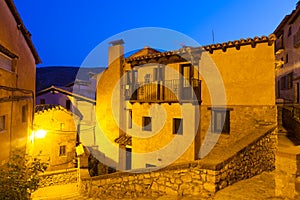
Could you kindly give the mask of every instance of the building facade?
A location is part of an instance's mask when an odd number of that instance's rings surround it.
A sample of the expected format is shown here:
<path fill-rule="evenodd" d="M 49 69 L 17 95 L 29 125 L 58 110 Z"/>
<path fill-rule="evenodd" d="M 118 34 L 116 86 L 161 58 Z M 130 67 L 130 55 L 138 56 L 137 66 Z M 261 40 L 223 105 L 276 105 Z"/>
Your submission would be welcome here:
<path fill-rule="evenodd" d="M 3 161 L 8 157 L 12 149 L 16 147 L 25 147 L 30 133 L 31 135 L 34 110 L 36 64 L 40 63 L 40 59 L 32 43 L 30 34 L 26 28 L 12 0 L 3 0 L 0 4 L 0 78 L 0 139 L 2 148 L 2 152 L 0 156 L 0 160 Z"/>
<path fill-rule="evenodd" d="M 44 161 L 50 163 L 47 169 L 48 171 L 66 169 L 75 167 L 76 160 L 76 156 L 75 152 L 78 138 L 77 137 L 77 128 L 80 120 L 80 116 L 75 115 L 71 112 L 63 107 L 58 105 L 43 104 L 39 105 L 36 105 L 35 111 L 34 122 L 34 131 L 31 137 L 31 155 L 40 158 Z"/>
<path fill-rule="evenodd" d="M 101 152 L 117 163 L 116 168 L 123 170 L 165 166 L 170 164 L 187 162 L 203 158 L 216 146 L 226 149 L 233 145 L 238 145 L 238 140 L 248 136 L 260 126 L 276 125 L 274 54 L 274 46 L 275 36 L 271 35 L 267 37 L 257 37 L 201 47 L 184 47 L 177 50 L 165 52 L 149 51 L 149 46 L 129 57 L 124 59 L 124 48 L 122 40 L 112 42 L 109 48 L 109 65 L 100 78 L 97 87 L 97 99 L 96 114 L 99 127 L 96 134 L 102 137 L 99 147 Z"/>
<path fill-rule="evenodd" d="M 276 71 L 276 97 L 288 103 L 300 104 L 300 55 L 300 16 L 300 7 L 298 2 L 295 10 L 294 10 L 288 15 L 283 19 L 274 32 L 277 38 L 275 43 Z"/>

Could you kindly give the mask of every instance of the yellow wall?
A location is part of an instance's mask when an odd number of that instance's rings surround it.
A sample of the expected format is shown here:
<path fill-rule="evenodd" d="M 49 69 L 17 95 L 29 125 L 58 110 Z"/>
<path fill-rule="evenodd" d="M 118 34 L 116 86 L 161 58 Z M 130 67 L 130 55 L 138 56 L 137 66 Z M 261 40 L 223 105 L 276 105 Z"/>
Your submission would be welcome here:
<path fill-rule="evenodd" d="M 14 18 L 6 4 L 5 1 L 0 1 L 0 44 L 18 57 L 15 61 L 15 71 L 11 72 L 1 69 L 0 70 L 0 86 L 7 86 L 15 88 L 21 88 L 30 90 L 35 94 L 35 74 L 36 76 L 35 67 L 35 60 L 27 44 L 21 31 L 17 29 L 17 24 Z M 0 156 L 0 160 L 6 159 L 9 153 L 10 146 L 12 147 L 23 147 L 26 143 L 32 124 L 33 106 L 34 102 L 32 98 L 26 100 L 14 101 L 12 106 L 12 102 L 0 103 L 0 116 L 5 115 L 7 116 L 7 129 L 0 134 L 0 139 L 2 148 L 2 152 Z M 21 112 L 23 104 L 28 106 L 28 118 L 27 123 L 22 123 L 21 118 Z M 0 98 L 11 96 L 11 92 L 4 92 L 4 90 L 0 90 Z M 14 95 L 24 95 L 23 93 L 15 92 Z M 26 94 L 26 96 L 33 96 L 30 94 Z"/>
<path fill-rule="evenodd" d="M 59 108 L 61 109 L 55 108 L 41 112 L 35 113 L 34 123 L 34 127 L 35 131 L 40 130 L 46 131 L 46 134 L 44 138 L 39 138 L 33 133 L 31 140 L 31 147 L 32 155 L 37 156 L 38 154 L 43 160 L 47 161 L 50 160 L 48 170 L 56 170 L 70 168 L 74 167 L 75 151 L 76 144 L 77 126 L 79 122 L 78 116 L 73 116 L 72 113 L 61 107 Z M 59 156 L 59 152 L 60 146 L 64 146 L 62 145 L 66 145 L 66 156 Z"/>

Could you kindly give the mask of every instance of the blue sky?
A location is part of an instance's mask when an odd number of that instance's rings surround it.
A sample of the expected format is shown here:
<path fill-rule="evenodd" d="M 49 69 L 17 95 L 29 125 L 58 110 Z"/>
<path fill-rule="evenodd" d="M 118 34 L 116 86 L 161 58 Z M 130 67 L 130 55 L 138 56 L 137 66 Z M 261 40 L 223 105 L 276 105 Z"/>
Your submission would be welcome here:
<path fill-rule="evenodd" d="M 188 36 L 202 45 L 212 44 L 212 29 L 215 37 L 215 43 L 257 36 L 268 35 L 273 32 L 282 19 L 294 9 L 298 0 L 253 0 L 249 1 L 239 0 L 193 0 L 179 1 L 175 0 L 171 1 L 158 0 L 146 1 L 114 1 L 92 0 L 87 1 L 79 0 L 32 0 L 28 1 L 20 0 L 14 0 L 17 8 L 27 28 L 32 33 L 32 39 L 37 49 L 42 60 L 42 64 L 37 66 L 80 66 L 83 62 L 88 54 L 100 43 L 115 35 L 127 30 L 144 27 L 156 27 L 165 28 L 179 32 Z M 187 44 L 184 40 L 178 41 L 174 40 L 174 47 L 179 49 L 181 44 Z M 105 65 L 106 61 L 106 56 L 99 56 L 100 65 Z M 143 37 L 143 35 L 139 35 L 135 37 Z"/>

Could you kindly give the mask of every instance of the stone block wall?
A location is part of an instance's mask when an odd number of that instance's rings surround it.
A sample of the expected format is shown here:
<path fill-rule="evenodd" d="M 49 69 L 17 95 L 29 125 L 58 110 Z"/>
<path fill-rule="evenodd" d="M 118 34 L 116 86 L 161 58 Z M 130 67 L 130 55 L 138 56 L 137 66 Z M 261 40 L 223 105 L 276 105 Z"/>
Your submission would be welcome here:
<path fill-rule="evenodd" d="M 58 185 L 62 185 L 70 183 L 74 183 L 78 182 L 79 176 L 79 174 L 78 169 L 74 168 L 75 169 L 62 170 L 50 172 L 46 172 L 40 176 L 42 178 L 39 184 L 39 186 L 40 188 L 45 187 Z"/>
<path fill-rule="evenodd" d="M 264 132 L 257 137 L 247 138 L 238 142 L 229 156 L 219 157 L 217 160 L 208 156 L 201 160 L 183 164 L 177 164 L 153 171 L 146 169 L 138 173 L 122 172 L 90 178 L 85 178 L 81 180 L 81 192 L 93 198 L 108 199 L 123 199 L 142 196 L 157 197 L 164 194 L 175 195 L 197 195 L 201 194 L 204 198 L 211 196 L 217 191 L 224 188 L 233 183 L 259 174 L 264 171 L 270 171 L 275 169 L 275 154 L 277 143 L 276 128 L 272 128 L 267 130 L 263 130 Z"/>
<path fill-rule="evenodd" d="M 300 119 L 298 116 L 298 112 L 300 116 L 300 110 L 298 107 L 297 109 L 292 107 L 286 107 L 282 108 L 282 123 L 284 127 L 288 130 L 292 130 L 289 133 L 295 134 L 294 135 L 298 140 L 300 140 Z"/>

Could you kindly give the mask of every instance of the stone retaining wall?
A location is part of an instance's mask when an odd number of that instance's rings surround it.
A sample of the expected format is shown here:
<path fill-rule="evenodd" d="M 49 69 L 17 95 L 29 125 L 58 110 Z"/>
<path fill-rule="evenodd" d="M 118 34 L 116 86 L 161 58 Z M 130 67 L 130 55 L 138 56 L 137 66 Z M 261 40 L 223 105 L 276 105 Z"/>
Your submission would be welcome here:
<path fill-rule="evenodd" d="M 49 172 L 45 172 L 45 173 L 41 175 L 41 179 L 42 178 L 39 184 L 39 186 L 40 188 L 45 187 L 58 185 L 62 185 L 70 183 L 74 183 L 78 182 L 79 175 L 78 170 L 79 169 L 74 168 L 72 169 L 62 170 Z"/>
<path fill-rule="evenodd" d="M 296 109 L 292 107 L 283 107 L 282 110 L 282 123 L 284 127 L 288 130 L 293 130 L 288 133 L 293 133 L 295 137 L 299 140 L 300 140 L 300 118 L 298 117 L 300 114 L 300 109 L 298 108 Z M 299 112 L 296 112 L 297 111 Z"/>
<path fill-rule="evenodd" d="M 257 175 L 264 171 L 270 171 L 275 169 L 275 154 L 277 143 L 276 128 L 271 128 L 253 139 L 246 138 L 236 143 L 237 146 L 232 147 L 233 150 L 240 149 L 237 151 L 232 151 L 231 156 L 222 158 L 222 156 L 217 160 L 208 156 L 201 160 L 189 163 L 170 166 L 155 171 L 151 171 L 147 168 L 148 172 L 136 173 L 122 172 L 90 178 L 83 178 L 81 184 L 81 191 L 90 197 L 104 199 L 123 199 L 142 196 L 150 196 L 155 197 L 166 194 L 173 195 L 201 195 L 205 198 L 213 196 L 215 192 L 235 182 Z"/>

